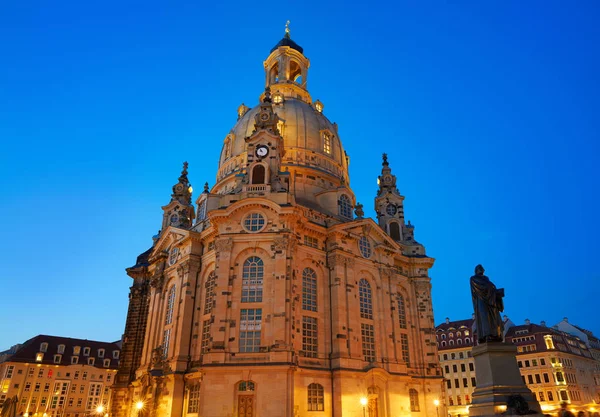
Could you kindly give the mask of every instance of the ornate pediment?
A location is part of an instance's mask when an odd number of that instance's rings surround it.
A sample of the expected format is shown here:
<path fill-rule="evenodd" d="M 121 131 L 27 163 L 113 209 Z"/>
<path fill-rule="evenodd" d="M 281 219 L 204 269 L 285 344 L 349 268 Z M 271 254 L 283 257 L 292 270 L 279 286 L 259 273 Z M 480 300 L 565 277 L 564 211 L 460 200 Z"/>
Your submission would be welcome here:
<path fill-rule="evenodd" d="M 149 259 L 151 259 L 157 256 L 163 252 L 168 250 L 171 246 L 180 242 L 187 238 L 189 236 L 190 232 L 186 230 L 180 229 L 173 227 L 168 227 L 161 235 L 154 247 L 154 249 Z"/>

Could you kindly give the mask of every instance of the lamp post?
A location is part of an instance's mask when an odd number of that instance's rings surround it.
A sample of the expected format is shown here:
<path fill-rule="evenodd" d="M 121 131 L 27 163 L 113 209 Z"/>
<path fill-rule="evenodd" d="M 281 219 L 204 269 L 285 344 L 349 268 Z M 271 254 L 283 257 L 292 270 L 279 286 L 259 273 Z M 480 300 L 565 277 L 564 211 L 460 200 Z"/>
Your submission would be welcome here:
<path fill-rule="evenodd" d="M 436 417 L 439 417 L 439 405 L 440 403 L 438 399 L 435 399 L 434 402 L 434 404 L 436 408 Z"/>
<path fill-rule="evenodd" d="M 360 400 L 360 404 L 362 405 L 363 409 L 363 417 L 366 417 L 366 406 L 368 403 L 368 401 L 366 397 L 362 397 Z"/>
<path fill-rule="evenodd" d="M 136 402 L 137 416 L 139 417 L 140 413 L 144 406 L 144 402 L 140 400 Z"/>

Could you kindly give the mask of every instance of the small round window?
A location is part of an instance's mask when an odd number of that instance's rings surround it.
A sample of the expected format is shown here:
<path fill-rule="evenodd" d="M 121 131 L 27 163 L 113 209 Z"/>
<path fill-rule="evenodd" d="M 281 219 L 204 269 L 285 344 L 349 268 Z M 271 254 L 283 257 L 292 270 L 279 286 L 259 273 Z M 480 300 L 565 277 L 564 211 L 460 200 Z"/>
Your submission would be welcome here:
<path fill-rule="evenodd" d="M 172 248 L 169 256 L 169 265 L 173 265 L 177 261 L 177 257 L 179 253 L 179 249 L 177 247 L 173 247 L 175 248 Z"/>
<path fill-rule="evenodd" d="M 363 257 L 367 258 L 371 258 L 370 257 L 372 253 L 371 245 L 367 237 L 366 236 L 362 236 L 359 241 L 359 248 L 361 253 Z"/>
<path fill-rule="evenodd" d="M 247 231 L 252 232 L 257 232 L 261 230 L 265 227 L 265 219 L 263 215 L 259 213 L 251 213 L 245 218 L 243 222 L 243 226 Z"/>

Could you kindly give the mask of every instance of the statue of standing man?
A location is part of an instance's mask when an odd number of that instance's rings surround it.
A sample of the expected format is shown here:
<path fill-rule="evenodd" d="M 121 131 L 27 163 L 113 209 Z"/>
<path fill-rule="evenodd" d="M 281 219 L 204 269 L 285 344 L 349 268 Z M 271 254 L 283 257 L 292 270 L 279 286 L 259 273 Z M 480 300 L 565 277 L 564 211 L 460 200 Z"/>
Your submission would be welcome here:
<path fill-rule="evenodd" d="M 503 342 L 503 323 L 499 314 L 504 310 L 503 300 L 504 294 L 504 288 L 497 289 L 495 285 L 484 274 L 485 271 L 482 265 L 477 265 L 475 269 L 475 275 L 470 278 L 470 282 L 478 342 L 483 343 L 493 341 Z"/>

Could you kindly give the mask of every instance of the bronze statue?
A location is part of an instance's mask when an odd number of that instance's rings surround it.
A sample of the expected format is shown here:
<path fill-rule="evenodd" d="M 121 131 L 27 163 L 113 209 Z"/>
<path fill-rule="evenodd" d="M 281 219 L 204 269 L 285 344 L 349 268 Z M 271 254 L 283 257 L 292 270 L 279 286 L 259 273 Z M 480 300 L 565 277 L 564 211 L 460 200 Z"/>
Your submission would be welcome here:
<path fill-rule="evenodd" d="M 482 343 L 493 341 L 502 341 L 504 326 L 499 313 L 504 310 L 503 300 L 504 294 L 504 288 L 497 289 L 495 285 L 484 274 L 485 271 L 482 265 L 477 265 L 475 269 L 475 275 L 470 278 L 470 282 L 478 341 Z"/>

